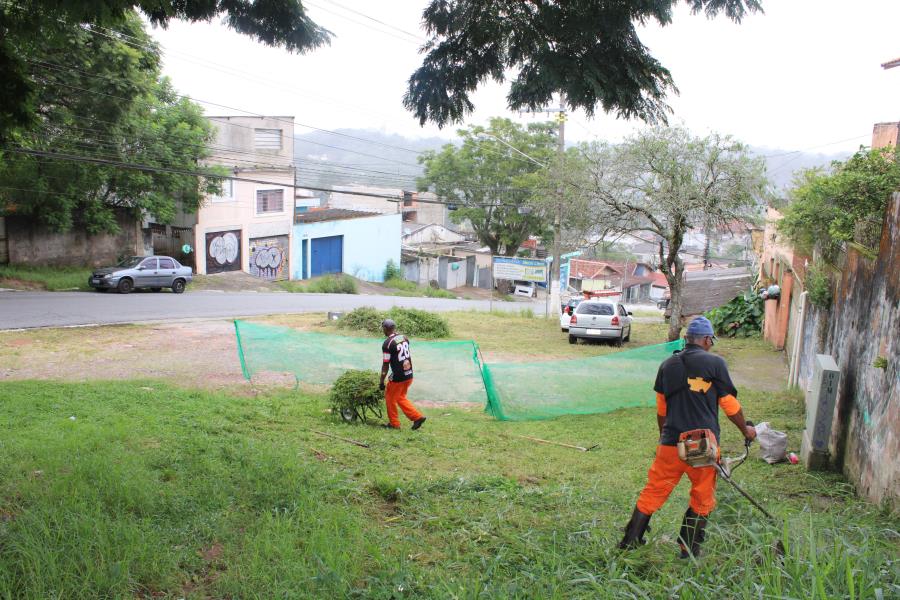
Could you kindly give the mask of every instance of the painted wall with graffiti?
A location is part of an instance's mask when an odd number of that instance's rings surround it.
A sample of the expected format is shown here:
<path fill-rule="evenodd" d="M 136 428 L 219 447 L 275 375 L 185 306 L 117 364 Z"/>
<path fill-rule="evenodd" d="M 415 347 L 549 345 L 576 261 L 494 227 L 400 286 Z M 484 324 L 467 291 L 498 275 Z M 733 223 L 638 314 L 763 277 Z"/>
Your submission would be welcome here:
<path fill-rule="evenodd" d="M 289 235 L 250 239 L 249 271 L 251 275 L 268 280 L 280 280 L 288 278 L 289 271 L 288 267 Z"/>
<path fill-rule="evenodd" d="M 241 241 L 242 234 L 241 230 L 206 233 L 206 273 L 211 274 L 229 271 L 240 271 L 242 266 Z"/>

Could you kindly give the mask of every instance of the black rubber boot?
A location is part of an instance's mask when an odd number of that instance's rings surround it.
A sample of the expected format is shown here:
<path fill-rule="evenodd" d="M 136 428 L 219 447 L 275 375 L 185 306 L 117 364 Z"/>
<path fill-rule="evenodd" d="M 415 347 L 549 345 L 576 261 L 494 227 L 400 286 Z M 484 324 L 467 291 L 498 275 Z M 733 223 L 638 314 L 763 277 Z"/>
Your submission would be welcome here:
<path fill-rule="evenodd" d="M 646 514 L 635 508 L 630 520 L 624 530 L 625 534 L 622 540 L 619 544 L 619 549 L 631 549 L 646 543 L 643 537 L 645 531 L 649 530 L 649 523 L 651 515 Z"/>
<path fill-rule="evenodd" d="M 689 508 L 684 516 L 679 535 L 679 543 L 681 551 L 680 558 L 686 559 L 691 556 L 698 557 L 700 554 L 700 548 L 705 538 L 705 528 L 707 524 L 707 517 L 699 515 Z"/>

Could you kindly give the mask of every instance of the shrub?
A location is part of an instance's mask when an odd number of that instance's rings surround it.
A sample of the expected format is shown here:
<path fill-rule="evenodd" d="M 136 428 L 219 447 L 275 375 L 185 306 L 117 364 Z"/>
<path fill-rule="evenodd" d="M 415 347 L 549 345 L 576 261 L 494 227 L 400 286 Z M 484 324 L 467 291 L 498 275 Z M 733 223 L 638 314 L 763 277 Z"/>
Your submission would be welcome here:
<path fill-rule="evenodd" d="M 761 332 L 764 312 L 763 307 L 763 301 L 760 296 L 752 292 L 748 292 L 742 296 L 737 297 L 721 307 L 707 311 L 706 316 L 711 322 L 716 333 L 730 337 L 748 337 L 757 335 Z"/>
<path fill-rule="evenodd" d="M 291 281 L 281 282 L 281 287 L 290 292 L 311 293 L 357 294 L 358 293 L 356 280 L 345 274 L 340 274 L 336 275 L 329 275 L 303 283 Z"/>
<path fill-rule="evenodd" d="M 418 285 L 414 282 L 399 278 L 393 277 L 391 278 L 386 278 L 384 282 L 384 286 L 399 290 L 410 291 L 418 291 Z"/>
<path fill-rule="evenodd" d="M 445 338 L 450 336 L 450 330 L 449 325 L 445 318 L 436 314 L 417 309 L 395 307 L 386 312 L 381 312 L 371 307 L 360 307 L 346 314 L 338 322 L 338 326 L 344 329 L 351 329 L 375 334 L 381 332 L 381 322 L 386 318 L 390 318 L 396 322 L 398 332 L 414 337 L 433 338 Z"/>
<path fill-rule="evenodd" d="M 426 297 L 455 299 L 457 296 L 453 293 L 447 290 L 439 288 L 428 287 L 424 289 L 424 294 Z"/>
<path fill-rule="evenodd" d="M 449 324 L 445 318 L 437 314 L 417 309 L 393 307 L 386 315 L 396 322 L 398 331 L 411 336 L 429 338 L 445 338 L 450 336 Z"/>
<path fill-rule="evenodd" d="M 832 300 L 832 290 L 831 281 L 825 266 L 821 262 L 816 262 L 808 269 L 805 284 L 805 288 L 808 293 L 809 301 L 815 306 L 821 308 L 830 308 Z"/>
<path fill-rule="evenodd" d="M 369 370 L 349 370 L 338 376 L 333 385 L 329 397 L 333 416 L 339 417 L 342 409 L 361 409 L 367 406 L 379 407 L 384 399 L 384 394 L 379 388 L 379 382 L 380 378 L 377 372 Z"/>
<path fill-rule="evenodd" d="M 381 323 L 385 317 L 384 313 L 378 311 L 372 307 L 360 307 L 346 314 L 338 320 L 338 327 L 345 329 L 351 329 L 375 334 L 381 332 Z"/>
<path fill-rule="evenodd" d="M 395 263 L 392 259 L 387 261 L 385 269 L 384 268 L 383 278 L 386 282 L 393 279 L 402 280 L 403 276 L 403 272 L 402 268 Z"/>

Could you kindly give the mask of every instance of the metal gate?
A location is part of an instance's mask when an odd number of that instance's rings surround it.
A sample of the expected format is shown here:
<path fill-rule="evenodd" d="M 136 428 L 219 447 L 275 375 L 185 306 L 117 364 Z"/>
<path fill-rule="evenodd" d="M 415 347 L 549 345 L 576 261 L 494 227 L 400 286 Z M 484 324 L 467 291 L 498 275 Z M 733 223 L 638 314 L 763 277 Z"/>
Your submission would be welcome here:
<path fill-rule="evenodd" d="M 0 264 L 8 264 L 9 260 L 8 242 L 5 217 L 0 216 Z"/>
<path fill-rule="evenodd" d="M 152 236 L 152 245 L 154 254 L 173 257 L 184 266 L 189 266 L 196 271 L 193 248 L 190 253 L 183 252 L 185 246 L 193 246 L 193 230 L 189 227 L 166 226 L 161 224 L 151 223 L 150 228 Z"/>
<path fill-rule="evenodd" d="M 335 273 L 341 273 L 343 269 L 342 264 L 343 236 L 329 236 L 331 237 L 316 238 L 311 241 L 311 276 L 314 277 L 326 274 Z"/>

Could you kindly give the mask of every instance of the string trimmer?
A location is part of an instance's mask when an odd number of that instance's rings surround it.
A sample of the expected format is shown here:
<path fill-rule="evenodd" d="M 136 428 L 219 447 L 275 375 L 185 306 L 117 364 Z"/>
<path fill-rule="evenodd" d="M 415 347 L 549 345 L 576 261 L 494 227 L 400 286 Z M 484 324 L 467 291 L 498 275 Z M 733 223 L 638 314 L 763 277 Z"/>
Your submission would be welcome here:
<path fill-rule="evenodd" d="M 746 461 L 753 440 L 745 439 L 743 455 L 739 457 L 725 458 L 720 458 L 720 450 L 714 432 L 709 429 L 696 429 L 681 433 L 677 446 L 680 459 L 693 467 L 714 467 L 722 478 L 732 486 L 754 506 L 775 523 L 780 522 L 746 492 L 731 478 L 735 469 Z M 752 426 L 752 421 L 746 421 L 747 425 Z"/>

